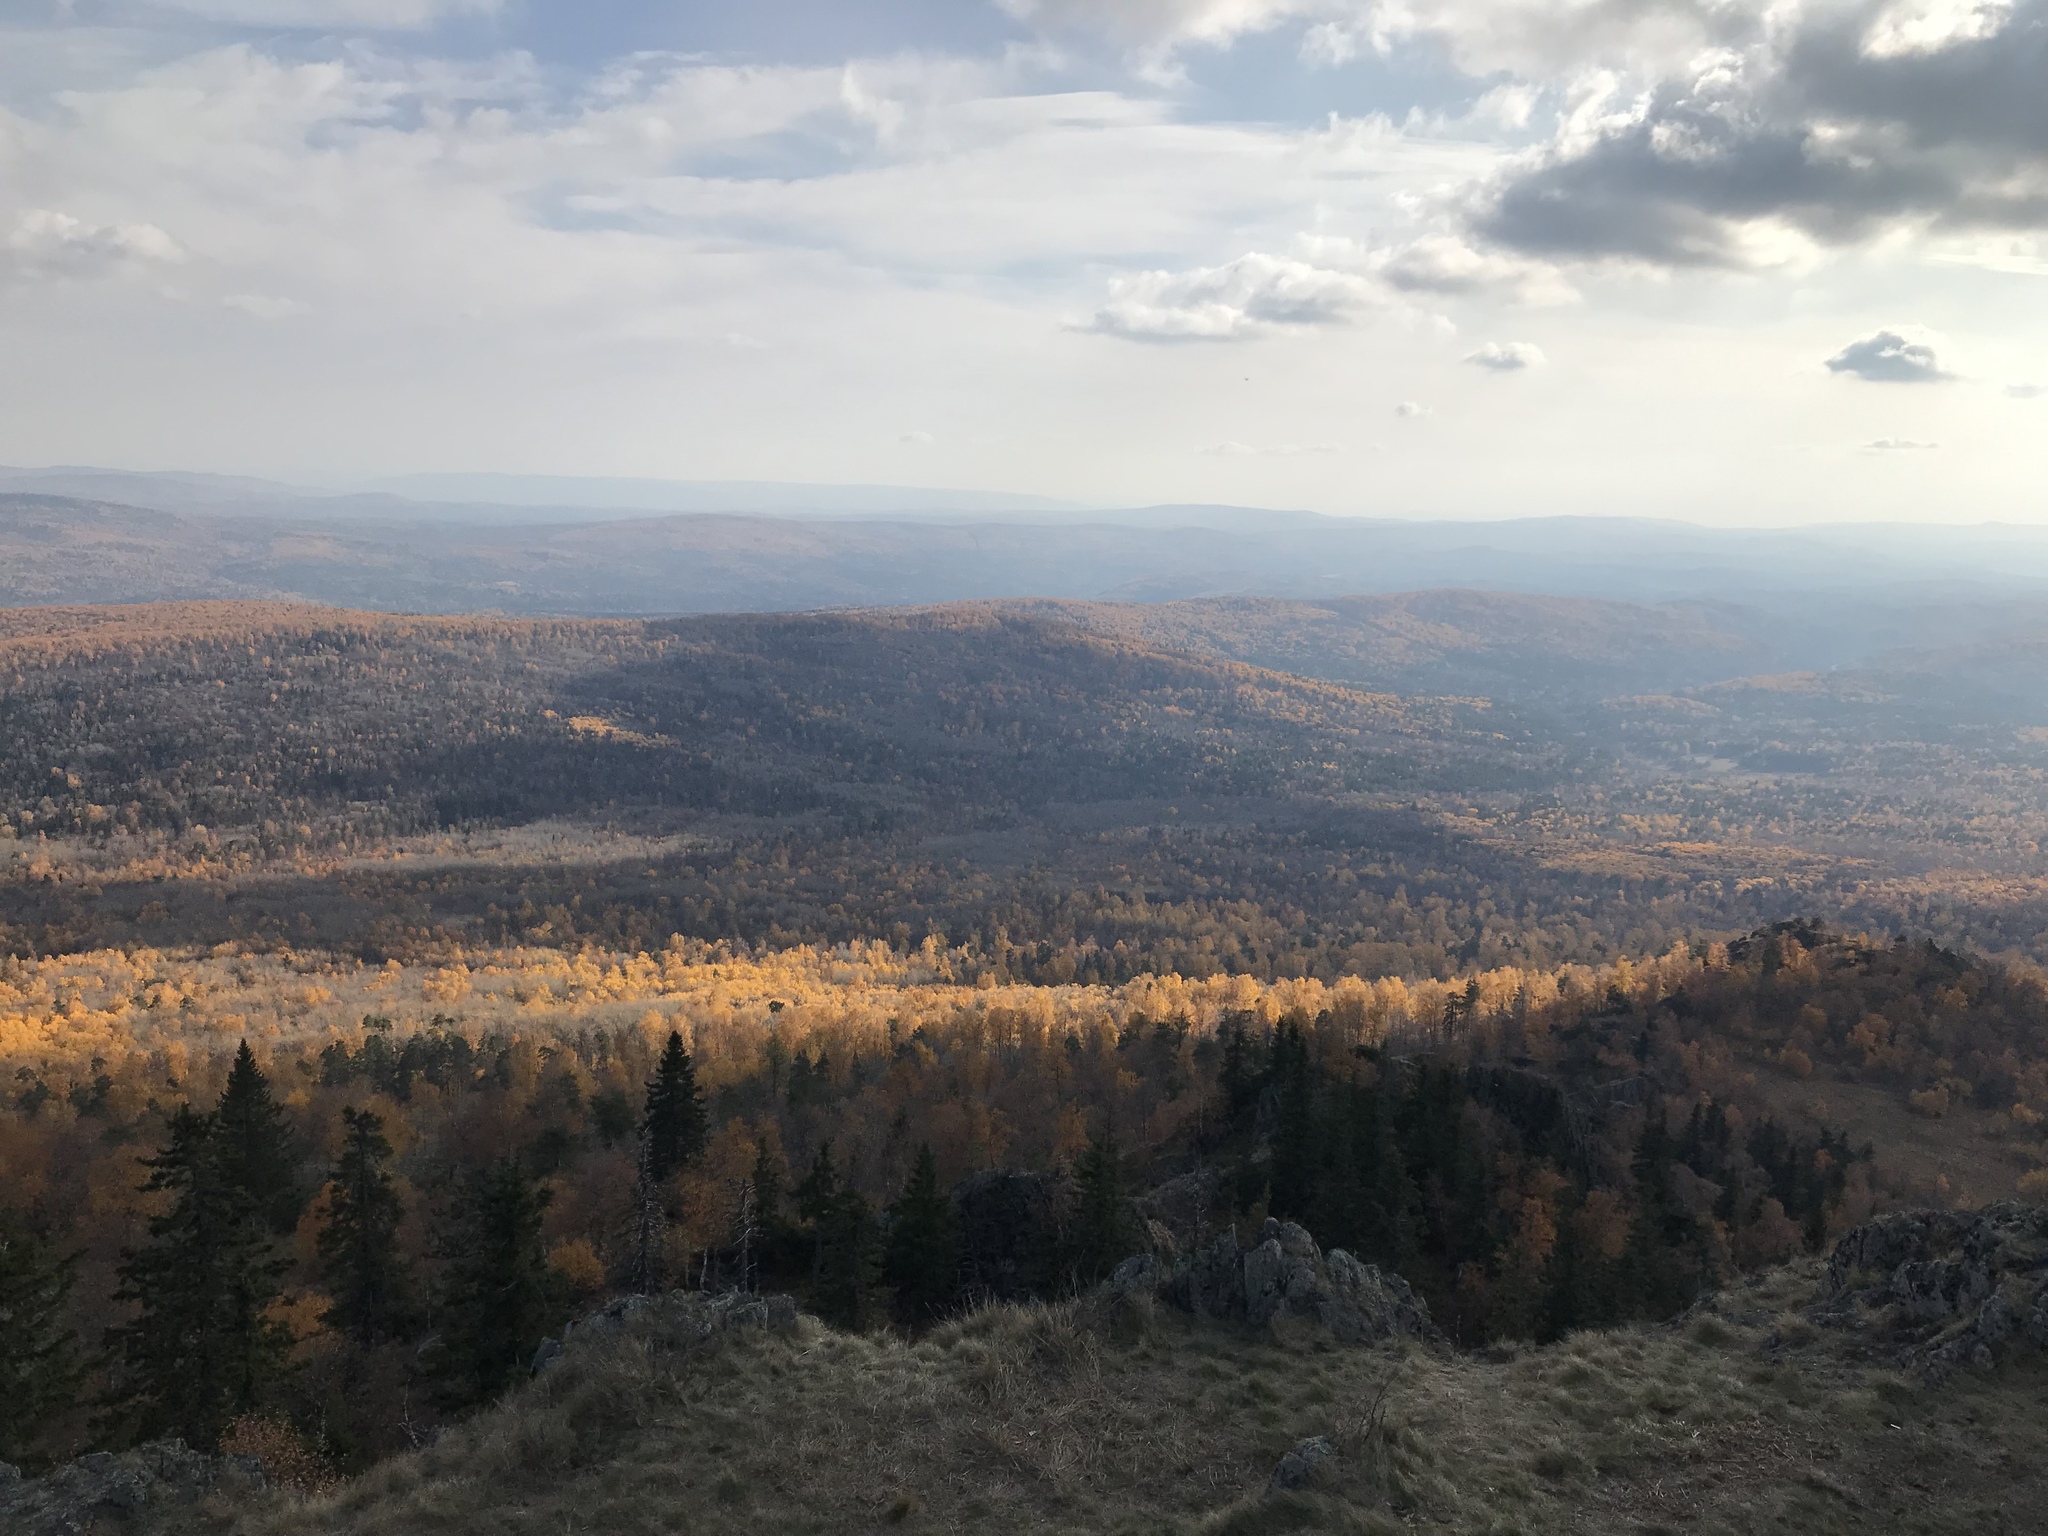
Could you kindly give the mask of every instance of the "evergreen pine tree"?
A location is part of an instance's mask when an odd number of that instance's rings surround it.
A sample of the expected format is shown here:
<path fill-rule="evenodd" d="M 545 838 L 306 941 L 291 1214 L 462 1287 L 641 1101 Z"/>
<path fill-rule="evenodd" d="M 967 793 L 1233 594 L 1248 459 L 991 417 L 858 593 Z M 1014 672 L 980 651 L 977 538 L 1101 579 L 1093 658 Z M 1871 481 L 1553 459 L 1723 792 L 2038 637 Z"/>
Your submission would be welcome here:
<path fill-rule="evenodd" d="M 1243 1014 L 1231 1016 L 1223 1031 L 1223 1052 L 1219 1083 L 1228 1130 L 1234 1132 L 1247 1128 L 1252 1109 L 1258 1098 L 1260 1087 L 1255 1045 L 1248 1035 Z"/>
<path fill-rule="evenodd" d="M 757 1155 L 751 1177 L 756 1220 L 765 1238 L 771 1240 L 784 1231 L 783 1205 L 783 1172 L 765 1137 L 757 1140 Z"/>
<path fill-rule="evenodd" d="M 921 1146 L 909 1181 L 894 1207 L 884 1259 L 884 1275 L 894 1289 L 898 1316 L 907 1322 L 922 1323 L 937 1318 L 951 1301 L 957 1284 L 960 1259 L 959 1225 L 950 1199 L 939 1185 L 936 1162 L 928 1144 Z"/>
<path fill-rule="evenodd" d="M 1425 1226 L 1422 1193 L 1409 1167 L 1409 1158 L 1399 1135 L 1399 1122 L 1391 1087 L 1375 1095 L 1369 1134 L 1372 1138 L 1369 1253 L 1381 1267 L 1417 1281 L 1422 1267 Z"/>
<path fill-rule="evenodd" d="M 868 1295 L 874 1281 L 878 1255 L 873 1215 L 863 1197 L 840 1181 L 829 1139 L 820 1146 L 806 1175 L 793 1192 L 794 1203 L 804 1223 L 811 1252 L 811 1299 L 820 1317 L 841 1327 L 855 1328 L 865 1325 Z"/>
<path fill-rule="evenodd" d="M 40 1434 L 52 1416 L 71 1402 L 82 1373 L 75 1334 L 62 1321 L 75 1278 L 76 1255 L 61 1254 L 21 1213 L 0 1210 L 0 1460 L 18 1464 L 32 1460 Z"/>
<path fill-rule="evenodd" d="M 1076 1287 L 1094 1284 L 1130 1253 L 1131 1242 L 1130 1221 L 1123 1190 L 1124 1180 L 1121 1153 L 1112 1134 L 1092 1140 L 1075 1164 L 1075 1203 L 1068 1245 L 1068 1273 Z"/>
<path fill-rule="evenodd" d="M 829 1215 L 840 1194 L 840 1183 L 832 1155 L 832 1142 L 828 1140 L 821 1145 L 805 1178 L 798 1183 L 793 1193 L 799 1216 L 814 1229 Z"/>
<path fill-rule="evenodd" d="M 222 1178 L 247 1194 L 259 1218 L 280 1236 L 292 1230 L 304 1205 L 296 1171 L 297 1149 L 291 1128 L 245 1040 L 240 1045 L 213 1119 L 212 1143 Z"/>
<path fill-rule="evenodd" d="M 839 1187 L 820 1213 L 816 1227 L 816 1249 L 812 1298 L 820 1318 L 836 1326 L 856 1331 L 866 1325 L 877 1266 L 877 1233 L 872 1211 L 863 1197 L 851 1187 Z"/>
<path fill-rule="evenodd" d="M 1652 1099 L 1632 1160 L 1637 1207 L 1622 1261 L 1624 1279 L 1635 1315 L 1656 1320 L 1668 1316 L 1688 1301 L 1700 1278 L 1698 1229 L 1671 1192 L 1675 1150 L 1661 1101 Z"/>
<path fill-rule="evenodd" d="M 134 1319 L 108 1334 L 117 1363 L 110 1406 L 144 1438 L 172 1434 L 210 1448 L 231 1420 L 260 1406 L 282 1375 L 289 1337 L 265 1314 L 278 1293 L 285 1262 L 273 1254 L 268 1230 L 246 1188 L 224 1173 L 213 1119 L 181 1106 L 172 1119 L 167 1147 L 144 1165 L 152 1169 L 144 1191 L 171 1195 L 172 1205 L 149 1222 L 149 1243 L 124 1253 L 115 1299 L 136 1304 Z"/>
<path fill-rule="evenodd" d="M 1317 1165 L 1318 1136 L 1315 1121 L 1314 1070 L 1305 1038 L 1297 1021 L 1288 1018 L 1278 1029 L 1271 1055 L 1269 1079 L 1277 1089 L 1277 1110 L 1273 1134 L 1270 1203 L 1271 1214 L 1284 1219 L 1302 1219 L 1309 1215 L 1316 1197 L 1319 1169 Z"/>
<path fill-rule="evenodd" d="M 551 1194 L 528 1176 L 516 1157 L 505 1157 L 473 1176 L 454 1224 L 451 1258 L 442 1299 L 448 1371 L 456 1400 L 478 1401 L 501 1390 L 526 1369 L 540 1341 L 555 1320 L 560 1288 L 546 1264 L 541 1225 Z"/>
<path fill-rule="evenodd" d="M 679 1032 L 672 1031 L 648 1087 L 643 1127 L 648 1140 L 650 1172 L 657 1185 L 701 1156 L 706 1143 L 706 1122 L 695 1079 L 693 1063 L 684 1046 Z"/>
<path fill-rule="evenodd" d="M 330 1175 L 327 1220 L 317 1238 L 321 1275 L 334 1301 L 322 1320 L 364 1348 L 402 1333 L 408 1317 L 411 1285 L 397 1241 L 403 1209 L 389 1171 L 392 1149 L 376 1113 L 344 1108 L 344 1148 Z"/>

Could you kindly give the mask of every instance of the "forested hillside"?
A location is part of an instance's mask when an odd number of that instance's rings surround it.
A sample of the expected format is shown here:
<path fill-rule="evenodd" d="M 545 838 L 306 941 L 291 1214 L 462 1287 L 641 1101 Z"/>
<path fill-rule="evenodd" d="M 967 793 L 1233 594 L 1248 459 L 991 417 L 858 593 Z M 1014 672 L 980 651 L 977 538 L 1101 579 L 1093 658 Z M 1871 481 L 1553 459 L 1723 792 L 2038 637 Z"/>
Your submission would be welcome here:
<path fill-rule="evenodd" d="M 54 1452 L 84 1436 L 175 1434 L 211 1446 L 252 1414 L 320 1432 L 319 1455 L 355 1466 L 502 1388 L 566 1313 L 618 1288 L 748 1272 L 843 1325 L 929 1326 L 976 1294 L 1058 1299 L 1138 1250 L 1189 1253 L 1228 1228 L 1286 1217 L 1409 1281 L 1454 1340 L 1541 1339 L 1618 1320 L 1669 1316 L 1715 1285 L 1807 1251 L 1887 1203 L 1977 1200 L 2048 1187 L 2048 997 L 2038 981 L 1924 945 L 1873 944 L 1796 927 L 1602 969 L 1499 970 L 1448 983 L 1144 979 L 1116 988 L 1018 986 L 961 949 L 741 952 L 676 943 L 655 954 L 479 951 L 434 967 L 277 957 L 105 953 L 10 965 L 0 989 L 0 1170 L 14 1194 L 8 1272 L 56 1276 L 35 1326 L 106 1349 L 57 1348 L 50 1373 L 0 1421 L 15 1457 Z M 242 1325 L 205 1322 L 203 1343 L 159 1354 L 159 1336 L 214 1285 L 256 1298 Z M 207 1222 L 250 1223 L 226 1248 L 191 1247 Z"/>
<path fill-rule="evenodd" d="M 22 954 L 117 943 L 318 942 L 383 956 L 479 942 L 662 944 L 669 934 L 780 943 L 945 937 L 1028 979 L 1123 979 L 1146 971 L 1446 975 L 1468 966 L 1594 962 L 1807 912 L 2014 955 L 2048 957 L 2048 815 L 2036 790 L 2048 749 L 2032 730 L 1935 732 L 1878 699 L 1831 713 L 1787 713 L 1812 692 L 1767 679 L 1571 704 L 1366 692 L 1216 658 L 1218 616 L 1176 609 L 1149 620 L 1207 657 L 1129 635 L 1128 610 L 1022 611 L 978 605 L 874 613 L 617 621 L 402 618 L 279 604 L 12 610 L 0 627 L 0 943 Z M 1509 654 L 1511 627 L 1446 629 L 1450 597 L 1388 604 L 1356 644 L 1427 669 Z M 1623 613 L 1571 611 L 1545 630 L 1562 669 L 1623 635 Z"/>
<path fill-rule="evenodd" d="M 1960 929 L 2040 953 L 2028 864 L 2039 852 L 2023 743 L 1905 735 L 1897 713 L 1823 714 L 1727 757 L 1795 688 L 1760 680 L 1605 696 L 1628 611 L 1477 604 L 1438 595 L 1314 612 L 1188 607 L 1166 612 L 980 604 L 896 611 L 616 621 L 401 617 L 283 604 L 201 603 L 0 613 L 0 1307 L 16 1320 L 0 1403 L 0 1458 L 31 1460 L 162 1436 L 264 1456 L 315 1484 L 419 1445 L 521 1379 L 542 1336 L 610 1295 L 677 1284 L 782 1286 L 836 1327 L 929 1334 L 978 1297 L 1061 1305 L 1138 1251 L 1167 1266 L 1291 1220 L 1399 1282 L 1414 1326 L 1469 1348 L 1663 1319 L 1769 1266 L 1817 1252 L 1873 1210 L 2048 1191 L 2048 998 L 2033 968 L 1937 943 Z M 1417 692 L 1432 679 L 1516 673 L 1515 626 L 1583 670 L 1547 699 Z M 1372 689 L 1265 668 L 1238 655 L 1294 664 L 1349 654 Z M 1670 613 L 1662 666 L 1714 641 L 1708 615 Z"/>

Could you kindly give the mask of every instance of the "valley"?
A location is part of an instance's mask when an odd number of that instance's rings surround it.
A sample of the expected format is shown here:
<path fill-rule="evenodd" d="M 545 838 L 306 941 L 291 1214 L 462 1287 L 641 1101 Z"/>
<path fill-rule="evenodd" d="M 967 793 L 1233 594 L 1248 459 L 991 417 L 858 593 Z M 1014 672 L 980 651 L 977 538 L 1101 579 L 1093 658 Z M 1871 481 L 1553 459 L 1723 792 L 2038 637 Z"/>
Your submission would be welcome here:
<path fill-rule="evenodd" d="M 1305 1371 L 1322 1392 L 1274 1399 L 1249 1444 L 1187 1446 L 1208 1482 L 1176 1484 L 1177 1530 L 1384 1529 L 1425 1514 L 1470 1529 L 1517 1507 L 1536 1529 L 1619 1529 L 1689 1507 L 1712 1526 L 1915 1501 L 1868 1438 L 1910 1405 L 1931 1445 L 2030 1376 L 1933 1388 L 1822 1333 L 1787 1362 L 1759 1341 L 1808 1332 L 1816 1263 L 1884 1213 L 2048 1196 L 2048 1012 L 2040 776 L 2026 635 L 1788 675 L 1770 640 L 1719 609 L 1457 591 L 1320 601 L 1224 598 L 1151 605 L 1032 601 L 651 619 L 398 615 L 268 600 L 15 608 L 0 616 L 0 1151 L 15 1252 L 56 1342 L 5 1434 L 29 1465 L 171 1434 L 290 1473 L 272 1500 L 225 1492 L 192 1519 L 256 1536 L 274 1521 L 418 1525 L 512 1435 L 552 1471 L 485 1521 L 541 1520 L 557 1498 L 642 1500 L 644 1456 L 698 1468 L 719 1519 L 807 1530 L 822 1498 L 868 1500 L 888 1523 L 1120 1526 L 1128 1469 L 1067 1451 L 1009 1483 L 1035 1431 L 984 1379 L 1034 1379 L 1140 1446 L 1157 1396 Z M 705 1370 L 787 1372 L 786 1345 L 822 1362 L 771 1407 L 825 1457 L 896 1466 L 903 1449 L 841 1443 L 827 1405 L 887 1390 L 980 1425 L 939 1483 L 904 1470 L 870 1488 L 777 1482 L 693 1407 L 648 1441 L 573 1448 L 656 1380 L 520 1386 L 541 1333 L 648 1286 L 678 1299 L 736 1284 L 797 1297 L 795 1338 L 712 1342 Z M 1400 1278 L 1433 1332 L 1383 1350 L 1109 1305 L 1100 1287 L 1135 1253 L 1168 1277 L 1279 1220 Z M 128 1319 L 174 1304 L 147 1267 L 207 1207 L 214 1128 L 254 1115 L 273 1223 L 216 1279 L 264 1298 L 241 1389 L 174 1390 Z M 1344 1470 L 1280 1501 L 1258 1496 L 1252 1470 L 1312 1433 L 1343 1444 Z M 1474 1395 L 1499 1397 L 1501 1424 L 1469 1431 L 1496 1492 L 1471 1494 L 1430 1449 Z M 382 1205 L 377 1311 L 348 1300 L 349 1179 Z M 690 1106 L 668 1167 L 647 1172 L 660 1084 Z M 1637 1419 L 1556 1398 L 1596 1358 Z M 522 1278 L 516 1309 L 480 1308 L 475 1252 Z M 1677 1428 L 1702 1450 L 1689 1482 L 1644 1481 Z M 1370 1433 L 1341 1415 L 1390 1371 L 1406 1382 Z M 1780 1448 L 1756 1487 L 1727 1481 L 1762 1436 Z"/>

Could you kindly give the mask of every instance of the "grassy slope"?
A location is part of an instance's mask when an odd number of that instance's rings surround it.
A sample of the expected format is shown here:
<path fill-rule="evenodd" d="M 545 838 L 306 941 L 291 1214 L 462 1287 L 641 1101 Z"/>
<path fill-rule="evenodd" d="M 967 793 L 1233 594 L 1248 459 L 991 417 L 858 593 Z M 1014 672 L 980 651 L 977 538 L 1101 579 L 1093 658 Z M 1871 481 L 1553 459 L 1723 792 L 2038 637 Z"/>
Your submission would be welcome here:
<path fill-rule="evenodd" d="M 788 1335 L 731 1335 L 700 1346 L 657 1319 L 586 1351 L 441 1442 L 308 1503 L 281 1494 L 232 1518 L 239 1536 L 311 1536 L 315 1533 L 824 1532 L 891 1526 L 911 1531 L 1200 1533 L 1428 1528 L 1478 1532 L 1981 1532 L 2026 1530 L 2048 1496 L 2048 1373 L 2033 1355 L 1933 1388 L 1889 1371 L 1855 1339 L 1815 1330 L 1798 1312 L 1814 1295 L 1814 1266 L 1801 1264 L 1724 1295 L 1683 1323 L 1580 1335 L 1553 1347 L 1481 1356 L 1336 1347 L 1318 1332 L 1251 1335 L 1165 1315 L 1112 1318 L 1077 1307 L 989 1310 L 915 1342 L 838 1335 L 807 1319 Z M 1278 1457 L 1307 1435 L 1329 1436 L 1340 1456 L 1306 1495 L 1259 1497 Z M 1384 1429 L 1368 1428 L 1384 1387 Z"/>

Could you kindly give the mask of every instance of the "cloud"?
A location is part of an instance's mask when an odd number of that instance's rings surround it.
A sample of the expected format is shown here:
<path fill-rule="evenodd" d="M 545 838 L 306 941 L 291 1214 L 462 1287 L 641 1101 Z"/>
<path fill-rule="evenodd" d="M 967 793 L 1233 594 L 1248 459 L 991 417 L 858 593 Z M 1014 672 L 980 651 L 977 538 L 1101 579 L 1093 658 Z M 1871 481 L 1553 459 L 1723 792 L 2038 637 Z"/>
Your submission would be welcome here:
<path fill-rule="evenodd" d="M 1331 444 L 1299 445 L 1288 443 L 1265 446 L 1257 446 L 1234 440 L 1226 440 L 1197 450 L 1205 456 L 1230 457 L 1294 457 L 1335 454 L 1343 451 L 1339 446 Z"/>
<path fill-rule="evenodd" d="M 1938 449 L 1940 445 L 1934 442 L 1920 441 L 1892 436 L 1888 436 L 1872 441 L 1865 446 L 1868 450 L 1882 452 L 1913 451 L 1926 451 Z"/>
<path fill-rule="evenodd" d="M 1389 56 L 1408 44 L 1419 44 L 1473 78 L 1508 72 L 1547 73 L 1625 59 L 1681 61 L 1736 34 L 1754 10 L 1742 0 L 1579 0 L 1579 4 L 1551 0 L 997 0 L 1003 11 L 1045 32 L 1094 35 L 1143 54 L 1166 55 L 1193 46 L 1223 48 L 1253 36 L 1299 26 L 1299 57 L 1310 67 L 1336 67 L 1367 55 Z"/>
<path fill-rule="evenodd" d="M 933 433 L 923 430 L 913 430 L 902 433 L 897 440 L 903 444 L 917 445 L 926 445 L 934 443 L 936 439 Z"/>
<path fill-rule="evenodd" d="M 1380 276 L 1395 289 L 1447 295 L 1498 294 L 1528 302 L 1566 302 L 1577 295 L 1551 266 L 1497 251 L 1480 251 L 1458 236 L 1435 234 L 1420 237 L 1404 246 L 1381 254 L 1374 263 Z"/>
<path fill-rule="evenodd" d="M 2025 384 L 2013 384 L 2006 387 L 2004 392 L 2009 398 L 2025 400 L 2048 397 L 2048 386 Z"/>
<path fill-rule="evenodd" d="M 1353 8 L 1318 0 L 998 0 L 1003 11 L 1045 31 L 1096 33 L 1126 47 L 1157 50 L 1192 43 L 1222 46 L 1301 16 Z"/>
<path fill-rule="evenodd" d="M 1465 363 L 1498 373 L 1518 372 L 1543 365 L 1547 360 L 1542 350 L 1533 344 L 1521 342 L 1500 343 L 1490 342 L 1461 359 Z"/>
<path fill-rule="evenodd" d="M 1154 342 L 1247 340 L 1278 331 L 1347 323 L 1375 302 L 1377 294 L 1371 281 L 1357 274 L 1321 268 L 1302 261 L 1253 252 L 1220 266 L 1182 272 L 1150 271 L 1113 280 L 1111 300 L 1081 328 L 1128 339 Z"/>
<path fill-rule="evenodd" d="M 1509 250 L 1557 259 L 1619 258 L 1666 266 L 1760 267 L 1906 230 L 1928 228 L 2048 229 L 2048 0 L 1913 0 L 1909 5 L 1843 0 L 1837 4 L 1750 10 L 1730 6 L 1728 16 L 1747 18 L 1748 35 L 1638 85 L 1616 75 L 1591 84 L 1566 112 L 1553 143 L 1522 160 L 1474 199 L 1469 220 L 1476 234 Z"/>
<path fill-rule="evenodd" d="M 1923 383 L 1944 381 L 1952 376 L 1941 369 L 1934 348 L 1925 342 L 1909 340 L 1896 332 L 1887 330 L 1851 344 L 1825 362 L 1827 370 L 1878 383 Z"/>
<path fill-rule="evenodd" d="M 57 210 L 33 209 L 22 216 L 4 248 L 8 266 L 23 277 L 88 278 L 124 269 L 183 261 L 186 253 L 167 233 L 153 224 L 139 223 L 94 226 Z"/>
<path fill-rule="evenodd" d="M 1430 408 L 1416 401 L 1402 401 L 1394 407 L 1393 414 L 1403 419 L 1417 419 L 1429 417 L 1434 414 Z"/>
<path fill-rule="evenodd" d="M 297 301 L 282 297 L 258 294 L 232 294 L 222 298 L 221 303 L 224 307 L 236 310 L 257 319 L 266 321 L 282 319 L 304 311 L 305 306 Z"/>
<path fill-rule="evenodd" d="M 452 16 L 496 14 L 502 7 L 502 0 L 145 0 L 153 6 L 216 21 L 266 28 L 413 30 L 427 27 Z"/>

